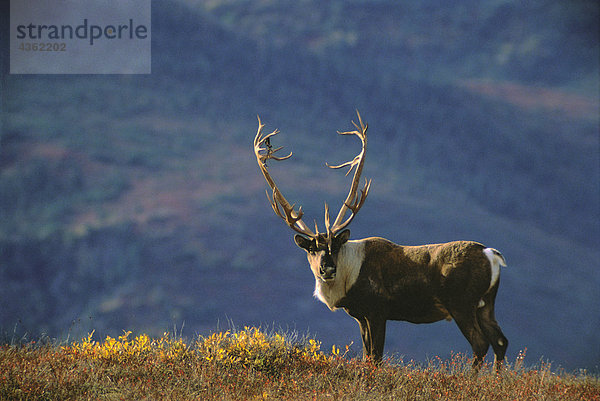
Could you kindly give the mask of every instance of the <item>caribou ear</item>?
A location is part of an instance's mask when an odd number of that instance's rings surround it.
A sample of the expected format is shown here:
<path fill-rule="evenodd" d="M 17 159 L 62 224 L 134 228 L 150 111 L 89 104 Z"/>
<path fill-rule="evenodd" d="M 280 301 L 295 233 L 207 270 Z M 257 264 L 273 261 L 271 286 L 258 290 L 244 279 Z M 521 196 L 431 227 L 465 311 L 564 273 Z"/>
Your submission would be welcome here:
<path fill-rule="evenodd" d="M 338 247 L 342 245 L 348 241 L 350 236 L 350 231 L 348 228 L 335 236 L 335 241 L 338 246 Z"/>
<path fill-rule="evenodd" d="M 311 245 L 311 240 L 299 234 L 294 235 L 294 240 L 297 246 L 303 249 L 308 251 Z"/>

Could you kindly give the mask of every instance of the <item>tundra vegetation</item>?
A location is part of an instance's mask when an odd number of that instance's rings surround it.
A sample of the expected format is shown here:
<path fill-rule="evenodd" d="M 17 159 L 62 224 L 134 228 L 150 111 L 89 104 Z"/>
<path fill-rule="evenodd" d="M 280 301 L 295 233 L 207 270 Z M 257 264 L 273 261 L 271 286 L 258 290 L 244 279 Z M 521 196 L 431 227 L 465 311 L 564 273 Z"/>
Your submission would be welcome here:
<path fill-rule="evenodd" d="M 0 347 L 0 399 L 21 400 L 96 400 L 100 399 L 117 400 L 161 399 L 166 400 L 278 399 L 301 400 L 327 399 L 378 400 L 386 399 L 519 400 L 561 399 L 570 400 L 598 400 L 600 396 L 600 379 L 584 372 L 573 374 L 553 371 L 550 363 L 544 362 L 526 368 L 524 361 L 526 350 L 522 350 L 514 361 L 507 361 L 506 368 L 498 375 L 488 364 L 476 375 L 471 375 L 470 360 L 460 353 L 446 360 L 436 357 L 423 364 L 391 357 L 378 364 L 355 357 L 348 346 L 322 350 L 320 341 L 294 332 L 282 333 L 252 327 L 246 327 L 242 330 L 232 330 L 189 339 L 167 333 L 156 339 L 144 334 L 133 335 L 129 330 L 116 338 L 109 337 L 97 342 L 93 333 L 79 341 L 64 343 L 46 340 L 6 344 Z"/>

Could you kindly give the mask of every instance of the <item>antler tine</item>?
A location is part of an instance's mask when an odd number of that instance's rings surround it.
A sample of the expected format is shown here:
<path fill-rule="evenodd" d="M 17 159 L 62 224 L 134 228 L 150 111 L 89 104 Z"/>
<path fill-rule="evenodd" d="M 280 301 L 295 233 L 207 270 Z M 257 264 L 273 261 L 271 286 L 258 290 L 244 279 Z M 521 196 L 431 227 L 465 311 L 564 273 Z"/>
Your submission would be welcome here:
<path fill-rule="evenodd" d="M 329 207 L 327 203 L 325 203 L 325 223 L 327 238 L 331 239 L 332 237 L 331 233 L 330 220 Z"/>
<path fill-rule="evenodd" d="M 341 135 L 354 135 L 358 136 L 362 143 L 362 147 L 361 151 L 353 160 L 334 166 L 327 166 L 331 168 L 336 169 L 345 167 L 349 167 L 346 176 L 355 168 L 354 174 L 350 190 L 347 197 L 342 206 L 331 228 L 331 232 L 334 234 L 347 227 L 364 203 L 368 194 L 370 188 L 371 180 L 365 180 L 365 184 L 359 195 L 357 195 L 360 178 L 364 164 L 367 141 L 366 133 L 369 125 L 363 123 L 362 118 L 357 110 L 359 124 L 356 124 L 353 120 L 352 124 L 357 128 L 355 131 L 337 132 Z M 352 214 L 349 218 L 342 222 L 348 210 L 351 210 Z"/>
<path fill-rule="evenodd" d="M 267 191 L 267 197 L 276 215 L 282 218 L 290 228 L 299 233 L 311 237 L 316 237 L 315 235 L 302 220 L 303 212 L 301 206 L 295 211 L 295 204 L 291 205 L 283 195 L 271 177 L 266 164 L 269 159 L 280 161 L 288 159 L 292 156 L 291 152 L 286 156 L 279 157 L 273 155 L 284 147 L 273 148 L 270 143 L 270 138 L 279 133 L 277 129 L 269 134 L 263 136 L 262 131 L 265 126 L 261 121 L 258 115 L 258 128 L 257 133 L 254 139 L 254 152 L 260 169 L 263 175 L 273 192 L 272 198 Z"/>

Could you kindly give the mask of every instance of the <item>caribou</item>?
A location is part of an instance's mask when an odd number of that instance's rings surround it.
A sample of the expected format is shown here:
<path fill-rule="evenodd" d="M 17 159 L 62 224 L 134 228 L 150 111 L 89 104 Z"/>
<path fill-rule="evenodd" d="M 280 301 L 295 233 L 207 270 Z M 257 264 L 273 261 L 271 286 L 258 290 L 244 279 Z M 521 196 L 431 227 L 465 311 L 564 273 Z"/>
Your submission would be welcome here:
<path fill-rule="evenodd" d="M 263 134 L 264 125 L 258 116 L 258 130 L 254 140 L 254 152 L 260 169 L 272 192 L 267 191 L 267 196 L 275 214 L 297 233 L 294 237 L 295 244 L 306 251 L 309 265 L 315 279 L 314 296 L 327 305 L 330 310 L 342 309 L 357 321 L 360 328 L 364 358 L 380 362 L 383 356 L 387 320 L 417 323 L 433 323 L 444 319 L 453 320 L 473 348 L 473 371 L 478 371 L 491 344 L 495 357 L 495 368 L 500 371 L 505 355 L 508 342 L 495 318 L 494 306 L 500 280 L 500 267 L 507 265 L 500 251 L 472 241 L 462 241 L 416 246 L 402 246 L 380 237 L 351 240 L 348 227 L 364 204 L 371 186 L 371 180 L 366 179 L 359 191 L 367 144 L 367 127 L 357 110 L 358 123 L 352 122 L 356 130 L 337 133 L 357 136 L 363 145 L 360 153 L 352 160 L 339 165 L 327 166 L 334 169 L 348 168 L 347 176 L 354 169 L 351 187 L 334 221 L 330 224 L 329 206 L 325 204 L 324 232 L 320 232 L 316 220 L 314 232 L 302 219 L 304 214 L 302 208 L 288 202 L 269 173 L 267 161 L 282 161 L 291 158 L 292 152 L 285 156 L 276 155 L 283 147 L 274 148 L 271 144 L 272 137 L 279 133 L 277 129 L 267 135 Z"/>

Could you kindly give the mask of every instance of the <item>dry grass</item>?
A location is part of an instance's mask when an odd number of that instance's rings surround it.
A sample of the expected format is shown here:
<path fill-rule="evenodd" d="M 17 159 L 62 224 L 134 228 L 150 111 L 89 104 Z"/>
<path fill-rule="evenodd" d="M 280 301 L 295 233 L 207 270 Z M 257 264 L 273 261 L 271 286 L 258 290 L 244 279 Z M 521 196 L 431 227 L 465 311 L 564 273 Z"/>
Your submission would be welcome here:
<path fill-rule="evenodd" d="M 191 342 L 165 335 L 157 340 L 144 335 L 134 337 L 128 332 L 117 338 L 109 338 L 99 342 L 93 340 L 92 336 L 67 345 L 29 343 L 20 345 L 5 345 L 0 348 L 0 400 L 239 400 L 262 399 L 319 400 L 325 399 L 344 400 L 440 399 L 471 400 L 600 400 L 600 380 L 594 376 L 553 373 L 548 363 L 535 368 L 523 368 L 524 353 L 500 375 L 493 374 L 488 367 L 475 377 L 471 375 L 468 358 L 458 354 L 449 360 L 433 359 L 427 366 L 388 360 L 379 366 L 346 356 L 344 351 L 334 347 L 330 352 L 322 352 L 320 343 L 313 339 L 299 339 L 293 334 L 266 333 L 257 328 L 246 328 L 240 331 L 216 333 Z"/>

